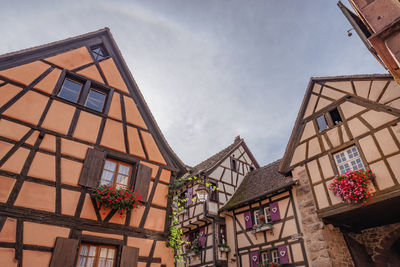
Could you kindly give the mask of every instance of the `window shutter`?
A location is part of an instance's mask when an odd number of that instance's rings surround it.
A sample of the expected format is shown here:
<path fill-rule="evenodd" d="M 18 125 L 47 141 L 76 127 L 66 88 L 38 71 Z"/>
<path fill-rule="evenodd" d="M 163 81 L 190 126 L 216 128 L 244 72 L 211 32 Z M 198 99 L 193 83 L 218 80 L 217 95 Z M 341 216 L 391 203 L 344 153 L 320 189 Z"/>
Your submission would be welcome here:
<path fill-rule="evenodd" d="M 88 148 L 86 155 L 86 157 L 84 163 L 79 180 L 78 184 L 83 186 L 90 187 L 97 187 L 102 173 L 103 163 L 105 156 L 105 152 L 94 149 Z"/>
<path fill-rule="evenodd" d="M 256 252 L 251 252 L 250 255 L 251 267 L 258 267 L 259 265 L 259 253 L 258 251 Z"/>
<path fill-rule="evenodd" d="M 187 191 L 187 198 L 186 207 L 189 207 L 187 206 L 192 205 L 193 201 L 192 203 L 193 193 L 193 188 L 191 187 L 192 188 L 188 188 Z"/>
<path fill-rule="evenodd" d="M 137 174 L 136 180 L 134 188 L 135 191 L 142 196 L 143 201 L 146 201 L 147 199 L 148 192 L 151 178 L 152 169 L 149 167 L 145 165 L 141 164 L 139 164 Z"/>
<path fill-rule="evenodd" d="M 277 221 L 281 219 L 280 214 L 278 202 L 274 202 L 269 205 L 270 209 L 271 219 L 273 221 Z"/>
<path fill-rule="evenodd" d="M 245 225 L 246 229 L 251 229 L 253 227 L 253 223 L 251 213 L 251 211 L 246 211 L 244 214 Z"/>
<path fill-rule="evenodd" d="M 205 227 L 201 227 L 203 228 L 200 228 L 199 233 L 199 244 L 202 248 L 203 247 L 206 245 L 206 231 Z"/>
<path fill-rule="evenodd" d="M 50 264 L 49 266 L 52 267 L 57 267 L 61 266 L 66 267 L 74 267 L 75 265 L 76 256 L 78 248 L 78 240 L 59 237 L 57 237 Z"/>
<path fill-rule="evenodd" d="M 123 267 L 137 267 L 138 262 L 138 258 L 139 248 L 126 246 L 123 246 L 122 249 L 120 265 L 118 266 Z"/>
<path fill-rule="evenodd" d="M 287 247 L 285 246 L 280 246 L 282 247 L 278 247 L 278 251 L 281 265 L 282 264 L 289 264 L 289 258 L 287 250 Z"/>

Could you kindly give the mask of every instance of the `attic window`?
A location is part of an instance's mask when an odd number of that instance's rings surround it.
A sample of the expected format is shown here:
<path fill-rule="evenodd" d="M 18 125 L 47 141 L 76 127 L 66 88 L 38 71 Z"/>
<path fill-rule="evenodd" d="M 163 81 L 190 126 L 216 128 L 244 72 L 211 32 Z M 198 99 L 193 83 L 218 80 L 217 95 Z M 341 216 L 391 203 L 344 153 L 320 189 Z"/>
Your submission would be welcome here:
<path fill-rule="evenodd" d="M 250 166 L 250 172 L 254 171 L 255 168 L 252 166 Z"/>
<path fill-rule="evenodd" d="M 324 114 L 320 116 L 318 116 L 316 121 L 317 121 L 318 128 L 320 132 L 324 131 L 324 130 L 328 129 L 328 125 Z"/>
<path fill-rule="evenodd" d="M 91 88 L 89 92 L 88 96 L 86 100 L 85 106 L 91 109 L 101 112 L 103 111 L 103 109 L 106 98 L 107 95 L 105 93 L 95 89 Z"/>
<path fill-rule="evenodd" d="M 342 121 L 342 119 L 339 112 L 337 108 L 332 109 L 334 110 L 329 111 L 330 116 L 334 125 L 337 125 L 341 123 Z"/>
<path fill-rule="evenodd" d="M 108 55 L 108 54 L 104 46 L 102 45 L 99 45 L 91 47 L 91 52 L 94 59 L 94 60 L 98 61 L 103 59 L 107 57 Z"/>
<path fill-rule="evenodd" d="M 237 170 L 237 160 L 233 158 L 231 158 L 231 169 L 236 172 Z"/>

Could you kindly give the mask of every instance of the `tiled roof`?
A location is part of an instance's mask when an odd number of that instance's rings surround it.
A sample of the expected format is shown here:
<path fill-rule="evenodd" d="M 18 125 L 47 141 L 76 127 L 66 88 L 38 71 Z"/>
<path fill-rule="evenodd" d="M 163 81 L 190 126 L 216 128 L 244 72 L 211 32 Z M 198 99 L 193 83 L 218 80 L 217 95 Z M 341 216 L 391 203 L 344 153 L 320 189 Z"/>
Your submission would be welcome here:
<path fill-rule="evenodd" d="M 254 170 L 246 175 L 241 184 L 229 201 L 220 210 L 226 210 L 231 209 L 252 201 L 275 191 L 294 184 L 292 177 L 286 177 L 280 173 L 278 171 L 281 160 L 278 160 L 265 166 Z"/>

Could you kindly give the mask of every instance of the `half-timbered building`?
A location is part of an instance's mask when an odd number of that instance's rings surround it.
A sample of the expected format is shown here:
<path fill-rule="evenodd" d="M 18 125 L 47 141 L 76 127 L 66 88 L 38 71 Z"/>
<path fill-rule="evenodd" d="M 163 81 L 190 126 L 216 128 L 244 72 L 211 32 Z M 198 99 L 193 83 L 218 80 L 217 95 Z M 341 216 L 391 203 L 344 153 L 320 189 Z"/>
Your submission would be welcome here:
<path fill-rule="evenodd" d="M 0 56 L 0 262 L 2 267 L 93 266 L 125 267 L 130 266 L 173 266 L 173 252 L 166 246 L 167 232 L 169 226 L 167 193 L 170 182 L 177 175 L 184 173 L 185 167 L 169 146 L 158 127 L 108 28 L 95 32 L 53 43 Z M 126 188 L 134 188 L 143 198 L 141 207 L 121 216 L 113 210 L 103 210 L 89 195 L 89 190 L 103 184 Z"/>
<path fill-rule="evenodd" d="M 296 189 L 306 246 L 313 266 L 400 266 L 400 215 L 399 211 L 400 195 L 400 88 L 390 75 L 378 75 L 362 75 L 316 78 L 311 79 L 301 107 L 280 168 L 281 173 L 292 176 L 299 184 Z M 375 193 L 367 203 L 349 204 L 333 193 L 329 188 L 335 176 L 362 169 L 370 169 L 376 175 L 369 187 Z"/>
<path fill-rule="evenodd" d="M 220 211 L 225 219 L 226 223 L 226 234 L 229 247 L 233 250 L 230 256 L 229 266 L 256 267 L 261 266 L 269 266 L 270 263 L 275 263 L 284 266 L 290 264 L 290 266 L 309 266 L 302 236 L 301 223 L 298 216 L 298 210 L 293 189 L 295 183 L 290 176 L 286 177 L 278 172 L 279 167 L 281 160 L 272 163 L 248 173 L 241 184 L 232 197 L 224 206 Z"/>
<path fill-rule="evenodd" d="M 179 219 L 179 226 L 184 232 L 184 239 L 190 243 L 185 247 L 186 264 L 189 266 L 227 266 L 228 262 L 228 253 L 222 252 L 218 249 L 218 245 L 227 244 L 226 229 L 226 225 L 225 218 L 220 215 L 219 209 L 223 207 L 232 196 L 243 180 L 246 174 L 260 167 L 242 138 L 238 136 L 231 145 L 204 161 L 189 170 L 184 177 L 188 178 L 193 177 L 199 177 L 205 181 L 209 185 L 207 197 L 202 199 L 199 197 L 199 191 L 204 189 L 201 184 L 194 184 L 186 179 L 184 184 L 179 187 L 180 196 L 187 199 L 186 206 L 178 215 Z"/>

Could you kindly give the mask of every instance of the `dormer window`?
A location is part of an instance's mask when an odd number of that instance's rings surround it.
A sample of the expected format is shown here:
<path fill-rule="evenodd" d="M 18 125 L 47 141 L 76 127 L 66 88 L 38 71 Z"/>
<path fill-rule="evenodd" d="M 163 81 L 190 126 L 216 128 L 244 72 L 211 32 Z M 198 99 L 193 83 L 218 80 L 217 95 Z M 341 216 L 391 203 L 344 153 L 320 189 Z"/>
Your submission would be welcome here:
<path fill-rule="evenodd" d="M 108 54 L 105 48 L 101 43 L 100 45 L 98 45 L 91 47 L 91 52 L 94 59 L 94 60 L 98 61 L 103 59 L 107 57 L 108 55 Z"/>
<path fill-rule="evenodd" d="M 329 128 L 339 124 L 342 123 L 342 119 L 339 110 L 336 108 L 335 108 L 322 115 L 321 114 L 318 118 L 317 116 L 316 122 L 318 126 L 319 132 L 322 132 Z"/>

